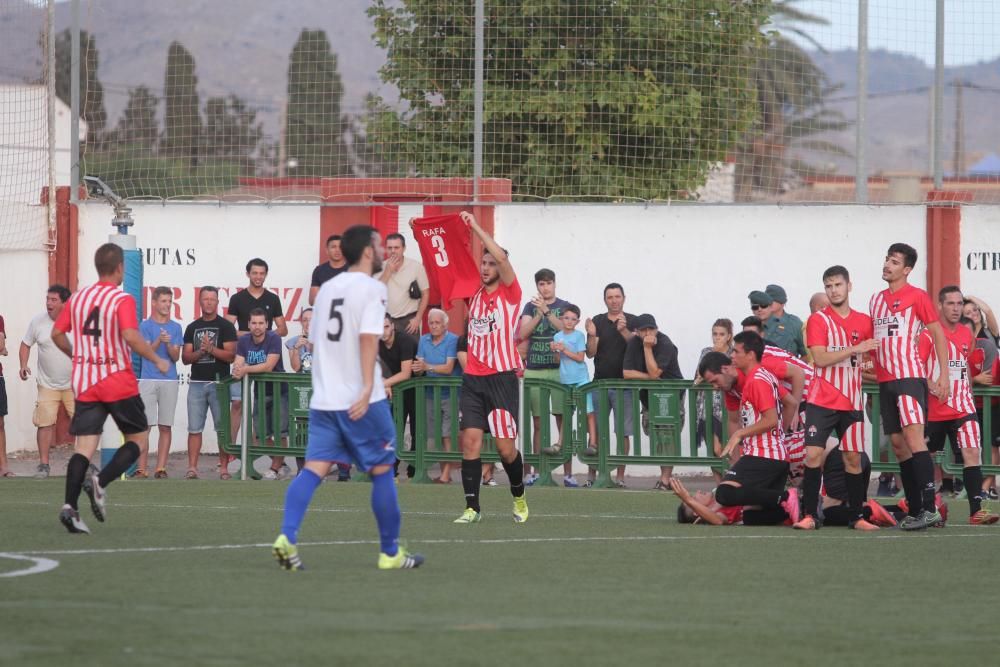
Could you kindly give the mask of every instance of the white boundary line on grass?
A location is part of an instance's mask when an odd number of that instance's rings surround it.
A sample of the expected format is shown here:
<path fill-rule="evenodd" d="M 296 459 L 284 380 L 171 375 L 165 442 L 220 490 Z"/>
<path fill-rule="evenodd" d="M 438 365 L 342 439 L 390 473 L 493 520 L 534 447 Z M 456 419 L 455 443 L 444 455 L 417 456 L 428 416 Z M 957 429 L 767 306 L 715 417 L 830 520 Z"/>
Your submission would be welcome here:
<path fill-rule="evenodd" d="M 18 570 L 8 572 L 0 573 L 0 577 L 5 578 L 10 578 L 38 574 L 53 570 L 60 565 L 59 561 L 51 559 L 24 555 L 19 553 L 12 553 L 0 552 L 0 559 L 6 558 L 21 561 L 28 561 L 34 563 L 30 567 Z"/>
<path fill-rule="evenodd" d="M 776 535 L 744 534 L 725 535 L 671 536 L 600 536 L 499 538 L 473 539 L 446 538 L 413 540 L 410 544 L 503 544 L 585 542 L 651 542 L 737 540 L 765 540 L 802 539 L 798 534 Z M 111 548 L 106 549 L 30 550 L 0 554 L 14 558 L 31 554 L 60 555 L 104 555 L 124 553 L 150 553 L 270 548 L 272 543 L 247 543 L 241 544 Z M 934 536 L 925 539 L 983 538 L 1000 537 L 1000 532 L 987 529 L 976 533 L 926 533 Z M 299 542 L 299 546 L 339 546 L 378 545 L 378 540 L 334 540 L 330 541 Z M 821 538 L 825 540 L 872 540 L 901 539 L 909 537 L 902 533 L 881 535 L 847 535 Z"/>

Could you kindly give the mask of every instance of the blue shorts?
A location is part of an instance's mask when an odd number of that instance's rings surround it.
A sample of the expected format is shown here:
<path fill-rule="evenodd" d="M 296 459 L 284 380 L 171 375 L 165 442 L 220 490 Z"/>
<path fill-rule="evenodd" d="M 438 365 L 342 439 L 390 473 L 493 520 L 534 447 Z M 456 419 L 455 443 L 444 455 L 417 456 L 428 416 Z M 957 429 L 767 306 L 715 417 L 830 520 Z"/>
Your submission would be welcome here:
<path fill-rule="evenodd" d="M 217 384 L 213 382 L 199 381 L 191 381 L 188 387 L 187 403 L 188 419 L 188 433 L 203 433 L 205 426 L 209 410 L 212 415 L 213 425 L 218 426 L 220 417 L 220 408 L 216 391 Z"/>
<path fill-rule="evenodd" d="M 388 399 L 370 404 L 368 411 L 359 421 L 350 420 L 347 410 L 333 411 L 310 410 L 306 461 L 352 463 L 365 472 L 378 465 L 391 465 L 396 461 L 395 442 L 395 427 L 390 411 Z"/>

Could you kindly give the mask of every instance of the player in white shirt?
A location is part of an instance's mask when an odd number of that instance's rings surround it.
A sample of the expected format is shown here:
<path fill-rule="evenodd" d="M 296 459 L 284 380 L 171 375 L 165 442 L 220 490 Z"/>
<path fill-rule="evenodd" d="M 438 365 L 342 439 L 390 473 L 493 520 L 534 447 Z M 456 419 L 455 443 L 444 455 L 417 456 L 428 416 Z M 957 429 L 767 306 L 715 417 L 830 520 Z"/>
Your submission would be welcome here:
<path fill-rule="evenodd" d="M 324 283 L 317 294 L 309 336 L 313 343 L 312 374 L 312 393 L 305 467 L 288 487 L 281 533 L 274 543 L 273 552 L 280 565 L 287 570 L 303 569 L 296 546 L 298 531 L 314 492 L 336 462 L 350 462 L 370 474 L 372 485 L 371 503 L 380 535 L 379 569 L 406 569 L 419 567 L 425 561 L 422 555 L 409 553 L 398 545 L 401 518 L 393 472 L 395 457 L 395 429 L 384 388 L 376 368 L 378 344 L 382 332 L 387 296 L 386 286 L 370 276 L 381 268 L 383 251 L 378 233 L 369 226 L 355 226 L 346 231 L 341 240 L 341 249 L 349 266 L 347 271 Z"/>

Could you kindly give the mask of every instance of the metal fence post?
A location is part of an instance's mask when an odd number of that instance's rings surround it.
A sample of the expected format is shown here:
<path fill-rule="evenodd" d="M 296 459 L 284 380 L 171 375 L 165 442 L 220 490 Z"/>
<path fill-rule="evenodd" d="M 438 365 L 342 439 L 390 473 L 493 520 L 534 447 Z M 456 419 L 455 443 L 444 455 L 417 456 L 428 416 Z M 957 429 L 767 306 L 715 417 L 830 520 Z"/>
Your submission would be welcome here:
<path fill-rule="evenodd" d="M 943 127 L 944 61 L 944 33 L 945 27 L 944 0 L 936 0 L 935 66 L 934 87 L 934 101 L 933 152 L 934 156 L 933 167 L 934 188 L 940 190 L 943 186 L 943 160 L 942 149 Z"/>
<path fill-rule="evenodd" d="M 70 201 L 74 203 L 79 202 L 78 191 L 78 186 L 81 180 L 80 175 L 80 129 L 79 125 L 80 109 L 80 0 L 71 0 L 71 63 L 70 67 L 71 87 L 71 162 Z"/>
<path fill-rule="evenodd" d="M 869 198 L 867 176 L 866 153 L 866 117 L 868 82 L 868 0 L 859 0 L 858 7 L 858 42 L 856 124 L 855 177 L 856 190 L 855 199 L 856 203 L 868 203 Z"/>
<path fill-rule="evenodd" d="M 473 138 L 474 142 L 473 151 L 473 204 L 478 206 L 480 191 L 480 180 L 483 174 L 483 120 L 484 90 L 484 27 L 485 17 L 484 4 L 485 0 L 475 0 L 475 44 L 474 67 L 474 128 Z"/>

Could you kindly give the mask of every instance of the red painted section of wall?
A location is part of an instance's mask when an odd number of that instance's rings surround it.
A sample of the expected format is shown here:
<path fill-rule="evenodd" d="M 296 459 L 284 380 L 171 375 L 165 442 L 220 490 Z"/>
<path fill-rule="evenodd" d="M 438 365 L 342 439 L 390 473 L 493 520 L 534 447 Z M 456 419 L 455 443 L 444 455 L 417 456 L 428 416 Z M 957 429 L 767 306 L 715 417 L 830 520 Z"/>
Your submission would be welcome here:
<path fill-rule="evenodd" d="M 927 232 L 927 291 L 935 301 L 938 290 L 947 285 L 959 285 L 961 268 L 960 247 L 961 206 L 962 202 L 971 202 L 973 198 L 972 192 L 952 191 L 933 191 L 928 194 L 926 234 Z"/>
<path fill-rule="evenodd" d="M 78 251 L 79 239 L 77 206 L 70 203 L 70 188 L 66 186 L 56 187 L 56 229 L 50 240 L 54 249 L 50 251 L 48 264 L 49 284 L 61 284 L 66 286 L 72 291 L 76 291 L 78 284 Z M 48 201 L 48 192 L 46 187 L 42 193 L 41 202 L 44 206 Z M 81 197 L 85 196 L 85 192 L 81 189 Z"/>

